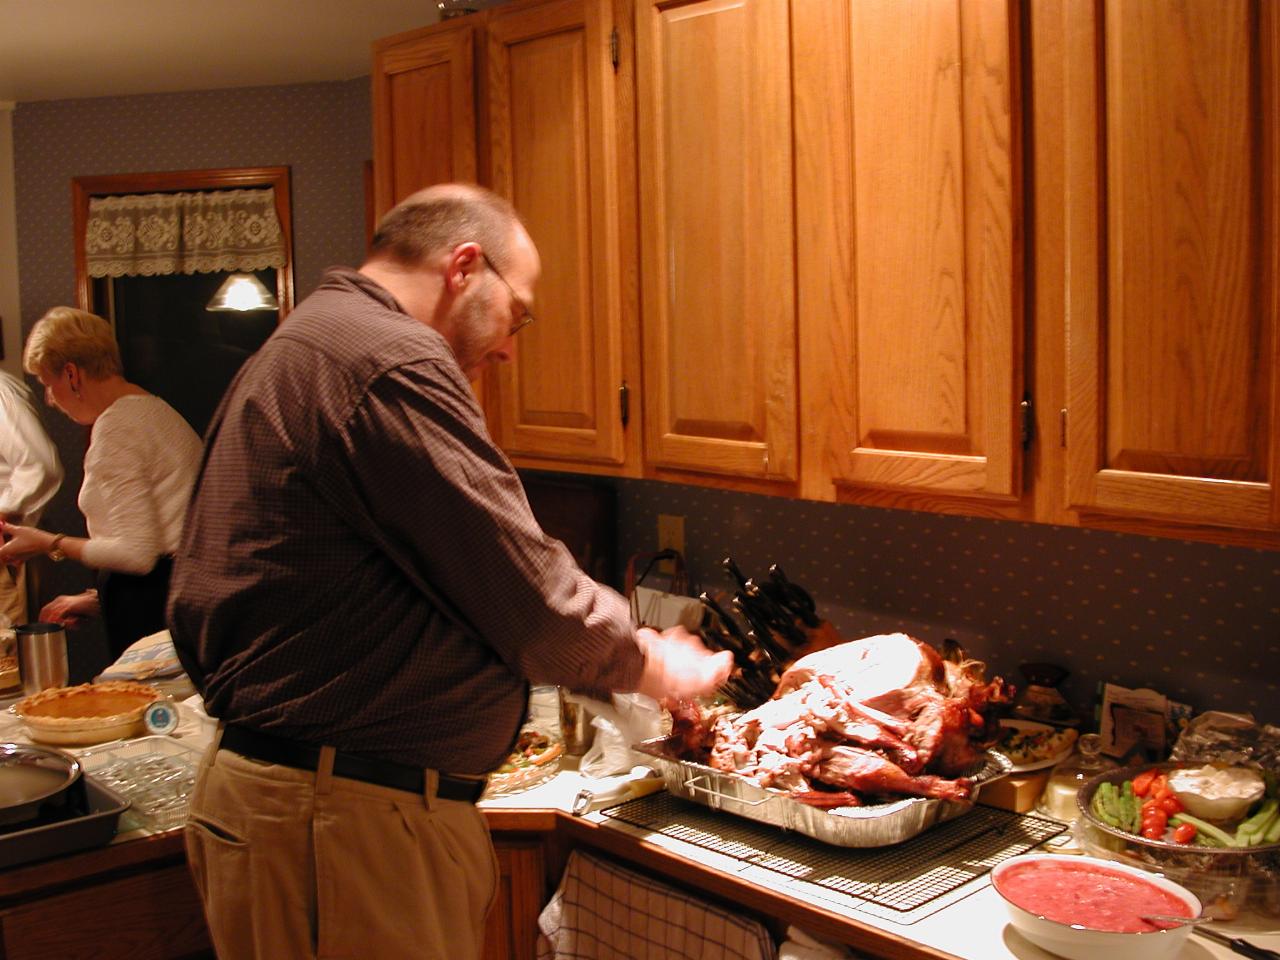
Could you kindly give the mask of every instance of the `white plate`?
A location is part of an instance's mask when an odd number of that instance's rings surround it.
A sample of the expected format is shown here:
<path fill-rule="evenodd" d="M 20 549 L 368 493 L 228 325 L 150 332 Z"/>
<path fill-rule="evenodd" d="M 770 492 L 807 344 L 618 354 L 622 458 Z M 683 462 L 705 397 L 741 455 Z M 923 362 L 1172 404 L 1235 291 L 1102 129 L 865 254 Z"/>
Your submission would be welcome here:
<path fill-rule="evenodd" d="M 1033 772 L 1053 766 L 1065 759 L 1074 751 L 1078 737 L 1067 746 L 1068 747 L 1052 757 L 1031 763 L 1021 764 L 1012 763 L 1011 773 Z M 1001 728 L 1012 729 L 1027 733 L 1050 732 L 1060 729 L 1046 723 L 1017 719 L 1003 719 L 999 721 Z M 996 752 L 1000 752 L 997 747 L 992 749 Z"/>

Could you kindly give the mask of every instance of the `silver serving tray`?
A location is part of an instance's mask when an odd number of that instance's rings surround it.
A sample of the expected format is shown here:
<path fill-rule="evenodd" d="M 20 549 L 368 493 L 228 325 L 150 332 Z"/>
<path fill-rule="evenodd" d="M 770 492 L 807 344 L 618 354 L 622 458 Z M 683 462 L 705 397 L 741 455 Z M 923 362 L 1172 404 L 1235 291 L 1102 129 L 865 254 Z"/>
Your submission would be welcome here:
<path fill-rule="evenodd" d="M 988 750 L 984 764 L 971 775 L 973 786 L 970 798 L 965 801 L 910 797 L 882 804 L 821 809 L 793 799 L 786 793 L 762 787 L 744 777 L 690 761 L 675 759 L 667 755 L 665 736 L 637 743 L 633 749 L 648 756 L 662 777 L 669 792 L 704 805 L 802 834 L 834 845 L 848 847 L 879 847 L 892 845 L 914 837 L 935 824 L 960 816 L 972 808 L 982 786 L 1010 773 L 1011 762 L 1000 754 Z"/>

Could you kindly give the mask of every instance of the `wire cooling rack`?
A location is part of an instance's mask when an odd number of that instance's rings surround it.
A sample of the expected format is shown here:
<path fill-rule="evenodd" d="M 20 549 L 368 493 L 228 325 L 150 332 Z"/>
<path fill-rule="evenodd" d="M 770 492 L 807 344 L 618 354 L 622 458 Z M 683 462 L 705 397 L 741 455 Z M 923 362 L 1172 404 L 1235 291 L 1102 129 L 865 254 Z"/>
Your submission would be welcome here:
<path fill-rule="evenodd" d="M 1043 818 L 981 806 L 901 843 L 881 848 L 854 848 L 836 847 L 768 825 L 715 811 L 664 792 L 632 800 L 601 811 L 605 816 L 669 836 L 836 892 L 843 893 L 905 914 L 990 871 L 997 863 L 1031 849 L 1067 829 L 1064 824 Z"/>
<path fill-rule="evenodd" d="M 83 751 L 79 756 L 84 773 L 130 800 L 133 805 L 126 815 L 133 826 L 160 832 L 180 826 L 185 820 L 200 758 L 199 752 L 168 736 L 148 736 Z"/>

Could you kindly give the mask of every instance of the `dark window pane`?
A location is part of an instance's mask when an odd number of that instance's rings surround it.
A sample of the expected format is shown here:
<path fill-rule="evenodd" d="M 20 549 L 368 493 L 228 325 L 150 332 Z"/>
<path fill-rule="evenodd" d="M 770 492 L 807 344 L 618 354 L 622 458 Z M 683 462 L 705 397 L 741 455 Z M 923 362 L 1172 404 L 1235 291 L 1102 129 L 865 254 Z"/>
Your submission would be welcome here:
<path fill-rule="evenodd" d="M 209 312 L 204 308 L 228 274 L 204 274 L 114 278 L 106 298 L 96 297 L 97 302 L 111 304 L 104 313 L 112 318 L 121 350 L 126 378 L 168 401 L 202 436 L 220 399 L 240 366 L 268 337 L 277 324 L 277 311 Z M 270 269 L 255 272 L 270 291 L 276 288 L 276 270 Z"/>

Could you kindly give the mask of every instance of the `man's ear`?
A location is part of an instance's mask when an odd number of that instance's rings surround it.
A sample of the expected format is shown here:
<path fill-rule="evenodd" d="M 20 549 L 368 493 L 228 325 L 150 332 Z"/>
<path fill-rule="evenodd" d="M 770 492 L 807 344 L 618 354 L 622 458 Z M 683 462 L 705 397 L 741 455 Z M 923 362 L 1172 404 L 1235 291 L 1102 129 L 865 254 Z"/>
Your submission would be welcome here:
<path fill-rule="evenodd" d="M 456 246 L 450 254 L 446 264 L 445 277 L 446 290 L 452 295 L 457 296 L 466 290 L 472 276 L 484 268 L 480 245 L 472 240 Z"/>

